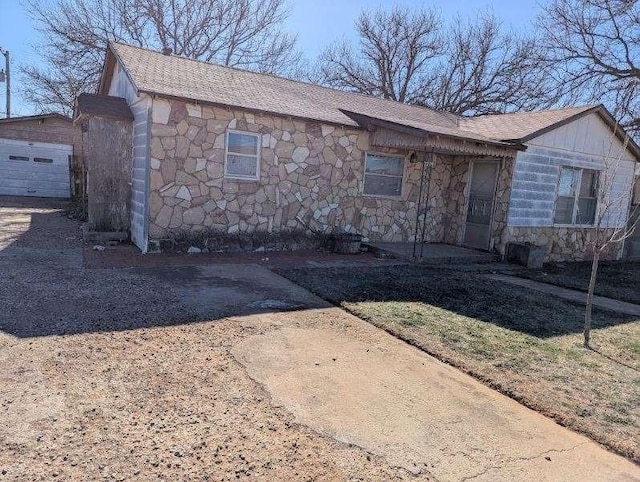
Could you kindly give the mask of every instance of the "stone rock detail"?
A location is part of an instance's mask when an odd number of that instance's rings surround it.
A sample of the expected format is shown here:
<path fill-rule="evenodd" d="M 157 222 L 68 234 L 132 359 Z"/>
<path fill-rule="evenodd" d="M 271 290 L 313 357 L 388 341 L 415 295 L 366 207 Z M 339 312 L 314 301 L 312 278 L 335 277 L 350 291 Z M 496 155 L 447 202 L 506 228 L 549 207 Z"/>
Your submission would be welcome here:
<path fill-rule="evenodd" d="M 505 253 L 506 244 L 509 240 L 508 237 L 507 226 L 509 206 L 511 195 L 511 184 L 515 167 L 515 159 L 504 159 L 502 162 L 502 167 L 499 171 L 498 178 L 498 182 L 494 206 L 494 210 L 492 224 L 492 229 L 491 248 L 501 254 Z"/>
<path fill-rule="evenodd" d="M 362 193 L 365 153 L 369 148 L 369 133 L 355 129 L 209 106 L 198 106 L 179 101 L 155 99 L 153 103 L 150 222 L 150 239 L 163 239 L 176 232 L 194 232 L 211 229 L 232 234 L 259 231 L 274 233 L 284 230 L 304 230 L 318 232 L 356 232 L 371 240 L 412 241 L 415 234 L 419 189 L 422 171 L 421 164 L 406 164 L 401 198 L 366 197 Z M 429 186 L 426 241 L 460 244 L 464 226 L 465 192 L 469 169 L 469 159 L 434 155 L 434 165 L 424 173 Z M 227 128 L 254 133 L 260 135 L 260 181 L 243 181 L 224 177 L 225 139 Z M 507 183 L 499 193 L 500 198 L 508 199 L 508 182 L 511 173 L 503 173 L 501 183 Z M 501 231 L 506 215 L 501 203 L 495 203 L 500 206 L 496 219 Z M 405 151 L 376 148 L 375 152 L 407 155 Z"/>
<path fill-rule="evenodd" d="M 592 242 L 596 231 L 592 228 L 550 227 L 508 227 L 505 234 L 510 242 L 529 243 L 538 246 L 546 247 L 546 254 L 545 261 L 561 262 L 572 261 L 583 261 L 593 259 Z M 623 246 L 611 244 L 609 249 L 603 253 L 602 259 L 616 260 Z M 603 230 L 607 236 L 614 233 L 614 229 Z"/>

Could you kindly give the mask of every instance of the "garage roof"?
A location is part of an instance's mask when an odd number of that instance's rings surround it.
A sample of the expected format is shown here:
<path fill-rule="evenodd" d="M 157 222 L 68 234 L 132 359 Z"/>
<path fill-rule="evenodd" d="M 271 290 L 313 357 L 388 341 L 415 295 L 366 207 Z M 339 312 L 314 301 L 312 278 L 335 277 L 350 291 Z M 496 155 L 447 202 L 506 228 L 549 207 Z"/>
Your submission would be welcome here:
<path fill-rule="evenodd" d="M 43 120 L 51 118 L 59 119 L 65 121 L 72 122 L 72 119 L 62 114 L 58 113 L 47 113 L 43 114 L 39 114 L 35 115 L 14 117 L 4 118 L 0 119 L 0 123 L 5 124 L 3 123 L 17 122 L 37 120 L 41 119 Z"/>

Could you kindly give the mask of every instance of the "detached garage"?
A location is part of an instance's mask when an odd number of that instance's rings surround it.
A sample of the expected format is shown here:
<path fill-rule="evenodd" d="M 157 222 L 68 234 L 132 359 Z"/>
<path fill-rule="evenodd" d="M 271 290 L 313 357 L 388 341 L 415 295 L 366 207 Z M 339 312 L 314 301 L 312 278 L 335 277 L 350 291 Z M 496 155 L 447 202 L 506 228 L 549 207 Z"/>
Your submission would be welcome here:
<path fill-rule="evenodd" d="M 82 169 L 76 155 L 80 150 L 81 134 L 79 128 L 73 124 L 70 118 L 59 114 L 44 114 L 41 115 L 0 119 L 0 195 L 49 197 L 64 198 L 76 197 L 82 193 Z"/>
<path fill-rule="evenodd" d="M 73 146 L 69 145 L 19 141 L 0 138 L 0 195 L 49 197 L 62 198 L 69 198 L 71 194 L 70 185 L 70 160 L 73 154 Z"/>

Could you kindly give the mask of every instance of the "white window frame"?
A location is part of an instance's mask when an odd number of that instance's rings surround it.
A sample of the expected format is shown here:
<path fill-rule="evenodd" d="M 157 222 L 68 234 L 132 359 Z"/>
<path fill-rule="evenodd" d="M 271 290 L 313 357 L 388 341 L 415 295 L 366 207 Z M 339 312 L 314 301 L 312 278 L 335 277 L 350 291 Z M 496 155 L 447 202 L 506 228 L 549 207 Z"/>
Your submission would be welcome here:
<path fill-rule="evenodd" d="M 394 154 L 390 154 L 382 152 L 366 152 L 365 155 L 362 184 L 362 188 L 361 191 L 363 196 L 368 197 L 390 199 L 395 199 L 393 200 L 401 199 L 403 194 L 406 175 L 406 162 L 405 156 Z M 402 171 L 400 187 L 400 192 L 397 196 L 365 193 L 365 179 L 367 175 L 367 163 L 369 156 L 387 157 L 390 158 L 401 159 L 402 163 Z M 373 174 L 371 175 L 397 178 L 400 176 L 379 174 Z"/>
<path fill-rule="evenodd" d="M 260 181 L 261 149 L 261 135 L 256 133 L 244 131 L 228 129 L 225 133 L 225 146 L 224 169 L 224 178 L 240 181 Z M 229 154 L 247 157 L 255 157 L 256 161 L 256 176 L 243 176 L 228 173 L 228 156 Z M 237 134 L 251 136 L 256 138 L 256 143 L 257 151 L 255 155 L 248 154 L 232 153 L 234 152 L 229 153 L 228 146 L 229 148 L 229 134 Z"/>
<path fill-rule="evenodd" d="M 567 165 L 559 166 L 558 182 L 556 188 L 556 194 L 555 198 L 553 219 L 554 219 L 553 225 L 556 227 L 591 228 L 595 227 L 598 214 L 599 204 L 599 196 L 598 196 L 600 188 L 599 182 L 601 174 L 601 170 L 590 168 L 585 168 Z M 555 220 L 558 198 L 561 197 L 569 197 L 567 196 L 561 196 L 559 192 L 562 169 L 571 169 L 579 172 L 578 179 L 574 196 L 572 216 L 572 223 L 556 223 Z M 578 208 L 578 201 L 580 197 L 580 192 L 582 184 L 583 174 L 584 170 L 594 172 L 596 176 L 596 204 L 595 209 L 594 222 L 589 224 L 580 224 L 576 223 Z"/>

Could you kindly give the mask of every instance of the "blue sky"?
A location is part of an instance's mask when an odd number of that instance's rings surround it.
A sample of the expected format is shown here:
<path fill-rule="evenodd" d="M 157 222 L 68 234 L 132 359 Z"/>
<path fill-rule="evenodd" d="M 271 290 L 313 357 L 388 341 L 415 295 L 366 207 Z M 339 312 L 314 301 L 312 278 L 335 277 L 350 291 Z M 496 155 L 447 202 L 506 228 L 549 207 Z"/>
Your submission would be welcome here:
<path fill-rule="evenodd" d="M 427 2 L 416 0 L 398 0 L 392 1 L 370 0 L 289 0 L 290 17 L 286 28 L 298 35 L 300 47 L 308 58 L 312 59 L 328 44 L 340 38 L 353 39 L 353 23 L 363 9 L 367 9 L 395 5 L 418 8 L 422 6 L 434 5 L 446 19 L 458 13 L 466 15 L 480 9 L 491 9 L 503 22 L 505 27 L 510 27 L 516 30 L 527 30 L 538 11 L 537 0 L 452 0 Z M 41 62 L 35 46 L 38 40 L 38 34 L 19 0 L 0 0 L 0 47 L 10 51 L 12 60 L 12 115 L 27 115 L 33 113 L 31 108 L 21 97 L 19 89 L 20 79 L 18 67 L 22 64 L 37 64 Z M 4 116 L 4 84 L 0 84 L 0 116 Z M 0 69 L 4 67 L 4 59 L 0 56 Z"/>

